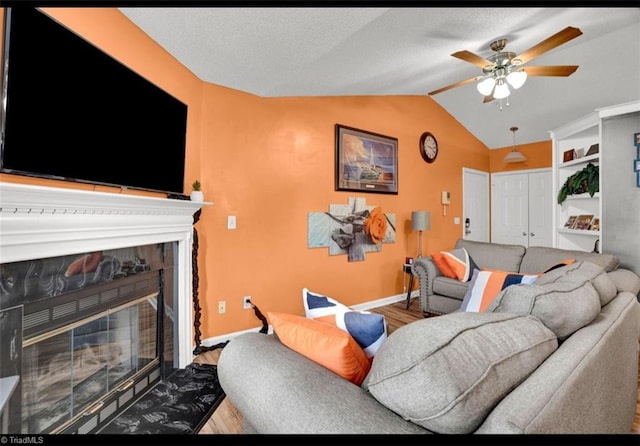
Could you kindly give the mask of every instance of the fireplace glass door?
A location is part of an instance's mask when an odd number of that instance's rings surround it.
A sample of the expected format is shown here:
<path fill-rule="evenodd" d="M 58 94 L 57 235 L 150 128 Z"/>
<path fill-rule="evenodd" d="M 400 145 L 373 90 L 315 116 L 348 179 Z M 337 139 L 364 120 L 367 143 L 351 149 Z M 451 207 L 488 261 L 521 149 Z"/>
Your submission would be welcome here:
<path fill-rule="evenodd" d="M 23 347 L 22 400 L 22 432 L 51 433 L 86 411 L 99 398 L 126 386 L 127 381 L 152 362 L 158 362 L 157 332 L 158 328 L 158 293 L 154 293 L 64 327 L 25 341 Z"/>

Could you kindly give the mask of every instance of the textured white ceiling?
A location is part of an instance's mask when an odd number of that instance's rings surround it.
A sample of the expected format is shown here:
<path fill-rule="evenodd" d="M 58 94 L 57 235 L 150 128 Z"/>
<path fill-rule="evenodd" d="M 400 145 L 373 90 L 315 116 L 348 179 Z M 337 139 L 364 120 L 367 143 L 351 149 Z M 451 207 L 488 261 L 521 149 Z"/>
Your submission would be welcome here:
<path fill-rule="evenodd" d="M 582 35 L 536 58 L 526 65 L 581 65 L 571 77 L 530 77 L 524 87 L 512 93 L 509 106 L 500 111 L 498 101 L 485 104 L 472 83 L 432 97 L 489 148 L 509 146 L 514 139 L 509 127 L 518 125 L 517 144 L 548 140 L 548 131 L 601 107 L 640 99 L 640 8 L 314 8 L 120 7 L 121 11 L 202 80 L 261 96 L 400 95 L 421 95 L 449 84 L 481 74 L 480 68 L 450 56 L 456 51 L 467 50 L 484 57 L 491 55 L 489 44 L 498 38 L 508 38 L 507 49 L 518 54 L 568 26 L 580 27 Z"/>

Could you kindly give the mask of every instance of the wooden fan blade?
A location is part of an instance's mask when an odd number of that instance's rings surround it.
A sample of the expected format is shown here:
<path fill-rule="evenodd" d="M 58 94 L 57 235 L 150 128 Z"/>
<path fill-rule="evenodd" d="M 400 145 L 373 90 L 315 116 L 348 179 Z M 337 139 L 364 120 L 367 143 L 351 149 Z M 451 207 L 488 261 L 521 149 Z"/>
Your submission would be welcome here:
<path fill-rule="evenodd" d="M 496 99 L 494 97 L 493 95 L 495 91 L 495 84 L 491 92 L 488 96 L 484 96 L 483 101 L 483 103 L 487 103 L 492 101 Z"/>
<path fill-rule="evenodd" d="M 521 68 L 530 76 L 569 76 L 575 72 L 579 67 L 576 65 L 566 65 L 562 66 L 526 66 Z"/>
<path fill-rule="evenodd" d="M 579 28 L 571 27 L 570 26 L 540 42 L 517 56 L 515 58 L 520 60 L 522 64 L 526 63 L 536 57 L 581 35 L 583 33 Z"/>
<path fill-rule="evenodd" d="M 451 56 L 458 58 L 464 61 L 468 62 L 481 68 L 494 65 L 491 61 L 488 60 L 467 50 L 462 50 L 464 51 L 459 51 L 455 53 L 451 54 Z"/>
<path fill-rule="evenodd" d="M 476 77 L 471 78 L 451 84 L 447 86 L 434 90 L 428 93 L 428 95 L 434 95 L 451 89 L 457 87 L 473 82 L 481 78 L 483 76 L 474 76 Z"/>

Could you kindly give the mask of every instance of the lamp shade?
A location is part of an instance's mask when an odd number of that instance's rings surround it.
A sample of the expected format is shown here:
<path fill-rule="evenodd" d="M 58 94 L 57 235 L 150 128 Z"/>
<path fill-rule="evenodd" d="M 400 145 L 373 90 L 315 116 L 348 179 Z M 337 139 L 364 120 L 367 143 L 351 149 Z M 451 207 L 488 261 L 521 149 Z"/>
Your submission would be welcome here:
<path fill-rule="evenodd" d="M 518 127 L 514 126 L 509 129 L 513 134 L 513 150 L 507 154 L 503 160 L 503 162 L 510 163 L 522 162 L 526 161 L 526 157 L 520 152 L 516 148 L 515 135 Z"/>
<path fill-rule="evenodd" d="M 524 70 L 522 71 L 514 71 L 510 73 L 507 77 L 507 80 L 511 86 L 515 89 L 519 89 L 525 82 L 527 78 L 527 74 Z"/>
<path fill-rule="evenodd" d="M 503 160 L 503 162 L 510 163 L 523 162 L 527 160 L 527 158 L 520 152 L 514 149 L 510 152 L 507 155 Z"/>
<path fill-rule="evenodd" d="M 498 79 L 497 83 L 496 84 L 493 96 L 497 99 L 501 99 L 505 98 L 510 95 L 510 91 L 507 84 L 504 80 L 505 79 Z"/>
<path fill-rule="evenodd" d="M 412 211 L 412 230 L 417 230 L 421 231 L 430 229 L 430 212 L 426 211 Z"/>
<path fill-rule="evenodd" d="M 484 96 L 489 96 L 493 90 L 493 89 L 495 85 L 495 79 L 492 77 L 488 77 L 478 83 L 476 87 L 477 87 L 478 92 L 482 94 Z"/>

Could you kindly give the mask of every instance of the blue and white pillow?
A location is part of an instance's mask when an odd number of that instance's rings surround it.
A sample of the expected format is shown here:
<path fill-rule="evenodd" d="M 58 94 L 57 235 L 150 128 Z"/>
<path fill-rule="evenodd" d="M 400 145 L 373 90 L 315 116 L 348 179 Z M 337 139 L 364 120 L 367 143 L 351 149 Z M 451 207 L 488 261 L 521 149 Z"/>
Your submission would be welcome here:
<path fill-rule="evenodd" d="M 313 293 L 304 287 L 302 294 L 306 317 L 334 325 L 350 334 L 366 354 L 368 358 L 372 358 L 387 337 L 386 321 L 383 315 L 364 311 L 354 310 L 327 296 L 317 293 Z"/>

